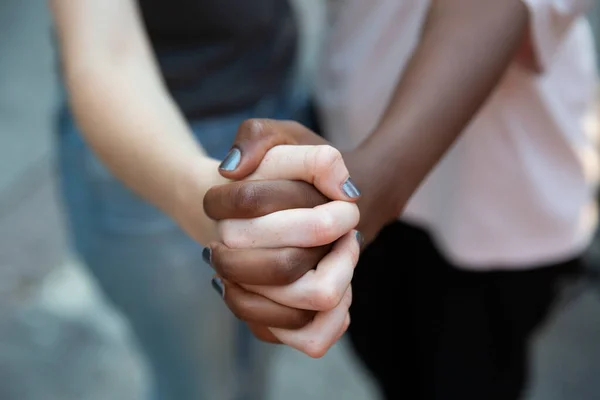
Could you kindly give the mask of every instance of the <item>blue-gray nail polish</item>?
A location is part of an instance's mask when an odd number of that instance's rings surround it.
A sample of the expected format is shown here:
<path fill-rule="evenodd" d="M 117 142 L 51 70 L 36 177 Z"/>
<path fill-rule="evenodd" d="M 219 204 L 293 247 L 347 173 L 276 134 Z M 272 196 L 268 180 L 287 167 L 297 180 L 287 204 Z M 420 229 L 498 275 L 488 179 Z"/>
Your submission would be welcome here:
<path fill-rule="evenodd" d="M 202 257 L 205 262 L 209 265 L 211 265 L 212 251 L 210 247 L 207 247 L 203 249 L 202 253 Z"/>
<path fill-rule="evenodd" d="M 239 166 L 241 159 L 241 151 L 237 147 L 233 147 L 226 156 L 218 168 L 225 171 L 233 171 Z"/>
<path fill-rule="evenodd" d="M 359 244 L 359 248 L 360 246 L 361 250 L 364 244 L 364 237 L 359 231 L 355 231 L 355 235 L 356 239 Z"/>
<path fill-rule="evenodd" d="M 223 298 L 224 298 L 225 294 L 225 288 L 223 283 L 221 279 L 217 277 L 216 277 L 212 279 L 211 283 L 214 290 Z"/>
<path fill-rule="evenodd" d="M 359 197 L 361 193 L 359 189 L 356 186 L 350 177 L 343 183 L 342 188 L 344 194 L 350 198 L 355 198 Z"/>

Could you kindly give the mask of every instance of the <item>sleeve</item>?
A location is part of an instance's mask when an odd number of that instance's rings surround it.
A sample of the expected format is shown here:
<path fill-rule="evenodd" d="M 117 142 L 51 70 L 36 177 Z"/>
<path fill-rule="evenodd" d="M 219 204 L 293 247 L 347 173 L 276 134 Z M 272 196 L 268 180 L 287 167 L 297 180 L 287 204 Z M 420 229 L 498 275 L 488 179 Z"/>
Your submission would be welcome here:
<path fill-rule="evenodd" d="M 591 7 L 594 0 L 522 0 L 528 7 L 530 14 L 530 20 L 532 40 L 532 44 L 539 62 L 544 69 L 549 66 L 556 51 L 559 47 L 571 27 L 573 22 L 584 15 Z"/>

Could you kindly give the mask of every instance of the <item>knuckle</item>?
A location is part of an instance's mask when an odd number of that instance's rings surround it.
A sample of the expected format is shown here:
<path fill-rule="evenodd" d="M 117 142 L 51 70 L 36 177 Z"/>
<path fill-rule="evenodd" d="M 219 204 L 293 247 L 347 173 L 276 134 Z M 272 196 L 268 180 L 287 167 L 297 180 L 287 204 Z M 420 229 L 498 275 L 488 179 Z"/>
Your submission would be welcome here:
<path fill-rule="evenodd" d="M 302 254 L 306 249 L 290 248 L 280 250 L 277 262 L 278 266 L 277 270 L 278 278 L 281 280 L 282 284 L 288 284 L 292 283 L 298 279 L 302 273 L 312 268 L 312 266 L 307 265 L 308 262 Z"/>
<path fill-rule="evenodd" d="M 223 242 L 227 247 L 232 248 L 245 248 L 249 247 L 251 243 L 251 239 L 245 234 L 245 230 L 240 228 L 237 224 L 237 220 L 224 220 L 218 223 L 218 229 Z"/>
<path fill-rule="evenodd" d="M 304 352 L 309 356 L 316 359 L 321 358 L 326 354 L 329 348 L 326 342 L 321 339 L 317 338 L 310 338 L 304 345 Z"/>
<path fill-rule="evenodd" d="M 333 309 L 339 304 L 342 299 L 343 294 L 333 285 L 322 284 L 316 291 L 313 296 L 313 301 L 315 308 L 321 311 L 328 311 Z"/>
<path fill-rule="evenodd" d="M 264 120 L 256 118 L 252 118 L 243 121 L 240 125 L 238 129 L 238 137 L 241 137 L 250 139 L 254 139 L 260 137 L 263 133 L 264 124 Z"/>
<path fill-rule="evenodd" d="M 234 207 L 239 210 L 244 211 L 253 211 L 260 207 L 262 195 L 262 192 L 259 187 L 251 182 L 250 182 L 239 185 L 235 191 L 234 196 Z"/>
<path fill-rule="evenodd" d="M 314 224 L 313 229 L 313 238 L 321 244 L 326 244 L 331 242 L 338 238 L 335 237 L 336 226 L 336 222 L 332 214 L 324 210 Z"/>
<path fill-rule="evenodd" d="M 315 159 L 315 167 L 316 171 L 321 171 L 325 172 L 328 171 L 338 163 L 343 161 L 342 155 L 339 150 L 329 145 L 320 145 L 316 148 Z"/>

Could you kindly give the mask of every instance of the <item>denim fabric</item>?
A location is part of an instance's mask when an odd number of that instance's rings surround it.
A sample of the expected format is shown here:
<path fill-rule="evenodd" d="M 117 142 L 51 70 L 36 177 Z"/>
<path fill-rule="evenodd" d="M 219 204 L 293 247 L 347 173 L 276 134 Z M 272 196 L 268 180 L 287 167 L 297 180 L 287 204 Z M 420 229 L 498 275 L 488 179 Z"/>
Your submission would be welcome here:
<path fill-rule="evenodd" d="M 255 340 L 243 324 L 235 320 L 210 285 L 212 270 L 201 259 L 201 245 L 191 240 L 164 214 L 135 195 L 112 176 L 84 144 L 66 105 L 59 113 L 57 135 L 61 186 L 74 249 L 91 271 L 107 296 L 130 323 L 154 375 L 153 398 L 159 400 L 265 400 L 266 369 L 274 348 Z M 296 90 L 288 90 L 283 94 L 264 98 L 252 108 L 233 115 L 190 122 L 196 137 L 211 156 L 222 159 L 229 150 L 239 124 L 247 118 L 258 117 L 304 120 L 307 99 Z"/>

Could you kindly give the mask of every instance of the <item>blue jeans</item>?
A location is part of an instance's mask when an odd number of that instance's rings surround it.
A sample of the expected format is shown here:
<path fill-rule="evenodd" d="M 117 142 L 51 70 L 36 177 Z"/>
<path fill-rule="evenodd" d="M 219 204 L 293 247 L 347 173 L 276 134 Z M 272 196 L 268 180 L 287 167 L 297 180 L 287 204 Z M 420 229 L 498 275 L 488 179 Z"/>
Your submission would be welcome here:
<path fill-rule="evenodd" d="M 60 111 L 58 122 L 58 147 L 61 187 L 75 250 L 88 267 L 107 296 L 129 321 L 153 372 L 152 398 L 163 400 L 230 400 L 234 399 L 264 400 L 267 380 L 266 371 L 273 348 L 255 340 L 244 324 L 236 320 L 211 288 L 212 269 L 202 261 L 202 247 L 184 234 L 170 218 L 134 194 L 113 177 L 84 144 L 67 107 Z M 306 97 L 290 93 L 269 96 L 251 108 L 232 115 L 189 122 L 198 140 L 212 157 L 222 159 L 230 148 L 239 124 L 246 119 L 256 117 L 303 120 L 307 108 Z M 198 206 L 202 208 L 202 199 L 198 199 Z"/>

